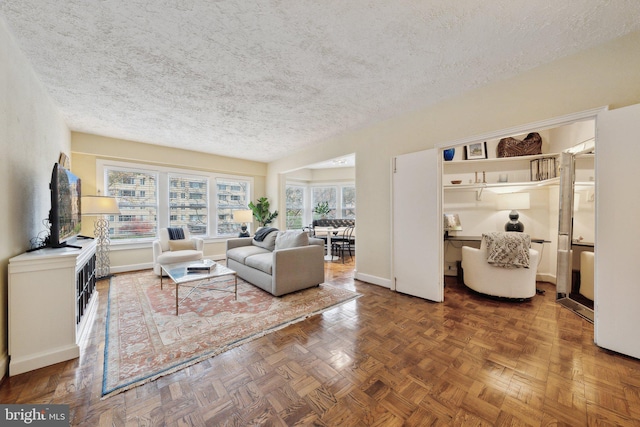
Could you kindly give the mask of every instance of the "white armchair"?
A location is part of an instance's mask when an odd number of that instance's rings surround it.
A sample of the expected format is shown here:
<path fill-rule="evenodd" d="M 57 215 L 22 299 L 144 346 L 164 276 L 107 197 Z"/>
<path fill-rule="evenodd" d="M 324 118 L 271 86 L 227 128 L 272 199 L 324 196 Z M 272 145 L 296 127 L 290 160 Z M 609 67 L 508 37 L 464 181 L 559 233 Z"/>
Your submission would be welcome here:
<path fill-rule="evenodd" d="M 536 295 L 536 276 L 539 259 L 539 252 L 533 249 L 529 249 L 529 268 L 505 268 L 492 265 L 487 262 L 487 248 L 483 238 L 480 249 L 464 246 L 462 248 L 462 265 L 464 277 L 464 284 L 471 289 L 487 295 L 510 298 L 529 298 Z"/>
<path fill-rule="evenodd" d="M 160 229 L 159 235 L 159 239 L 153 242 L 153 253 L 154 273 L 158 275 L 162 275 L 161 264 L 165 264 L 192 261 L 196 261 L 203 258 L 203 249 L 204 243 L 203 239 L 195 237 L 191 237 L 187 227 L 182 227 L 185 239 L 176 240 L 170 240 L 168 229 L 164 228 Z"/>

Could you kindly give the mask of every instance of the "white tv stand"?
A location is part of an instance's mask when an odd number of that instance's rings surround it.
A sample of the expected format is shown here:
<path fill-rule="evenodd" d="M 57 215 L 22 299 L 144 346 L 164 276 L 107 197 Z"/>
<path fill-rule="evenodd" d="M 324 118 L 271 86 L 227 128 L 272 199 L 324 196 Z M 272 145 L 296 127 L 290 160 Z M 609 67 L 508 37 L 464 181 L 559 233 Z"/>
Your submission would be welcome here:
<path fill-rule="evenodd" d="M 79 343 L 90 330 L 97 310 L 97 291 L 95 291 L 95 260 L 96 244 L 93 239 L 80 239 L 73 244 L 81 247 L 46 248 L 22 254 L 9 260 L 8 316 L 9 338 L 9 375 L 11 376 L 79 357 L 80 353 Z"/>

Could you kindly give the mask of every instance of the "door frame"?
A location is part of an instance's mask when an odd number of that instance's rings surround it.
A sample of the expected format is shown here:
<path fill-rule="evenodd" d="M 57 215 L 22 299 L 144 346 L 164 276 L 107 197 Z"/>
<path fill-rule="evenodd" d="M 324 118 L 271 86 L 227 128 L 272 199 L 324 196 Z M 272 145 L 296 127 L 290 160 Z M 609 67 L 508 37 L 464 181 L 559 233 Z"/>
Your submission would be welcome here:
<path fill-rule="evenodd" d="M 600 107 L 529 123 L 487 133 L 435 144 L 434 148 L 438 151 L 438 168 L 442 175 L 442 166 L 443 150 L 450 148 L 457 148 L 484 140 L 504 138 L 504 137 L 568 125 L 576 122 L 593 119 L 597 121 L 598 114 L 609 109 L 608 105 Z M 443 198 L 443 188 L 441 184 L 439 194 L 435 196 L 439 199 L 440 217 L 444 213 Z M 444 260 L 444 246 L 442 241 L 438 241 L 433 244 L 437 245 L 441 260 Z M 394 269 L 394 262 L 393 257 L 394 251 L 392 238 L 391 256 L 392 278 L 396 276 Z M 393 213 L 393 196 L 391 202 L 391 226 L 393 235 L 394 220 Z M 391 158 L 391 175 L 393 172 L 394 158 Z M 443 224 L 440 220 L 440 234 L 443 235 Z M 395 291 L 395 284 L 392 279 L 391 289 Z M 442 280 L 442 285 L 444 288 L 444 280 Z"/>

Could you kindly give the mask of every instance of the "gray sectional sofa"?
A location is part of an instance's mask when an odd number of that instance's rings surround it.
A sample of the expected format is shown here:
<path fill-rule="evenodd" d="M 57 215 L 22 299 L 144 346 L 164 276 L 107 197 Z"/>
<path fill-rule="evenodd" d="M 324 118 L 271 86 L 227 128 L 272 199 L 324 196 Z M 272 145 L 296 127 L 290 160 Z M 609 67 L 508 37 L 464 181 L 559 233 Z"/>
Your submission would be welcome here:
<path fill-rule="evenodd" d="M 274 295 L 279 296 L 318 285 L 324 282 L 324 242 L 320 239 L 309 238 L 308 234 L 301 231 L 281 231 L 273 229 L 264 236 L 260 235 L 260 229 L 255 233 L 261 240 L 250 237 L 229 239 L 226 246 L 227 266 L 237 272 L 238 276 L 250 283 Z"/>

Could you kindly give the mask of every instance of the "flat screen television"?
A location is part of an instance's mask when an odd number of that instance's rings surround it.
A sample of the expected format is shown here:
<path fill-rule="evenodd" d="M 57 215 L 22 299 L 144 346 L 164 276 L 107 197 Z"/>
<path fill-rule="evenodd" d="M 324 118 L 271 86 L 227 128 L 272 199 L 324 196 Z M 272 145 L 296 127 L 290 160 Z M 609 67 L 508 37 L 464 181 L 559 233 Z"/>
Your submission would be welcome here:
<path fill-rule="evenodd" d="M 47 246 L 52 247 L 58 247 L 71 246 L 70 243 L 74 242 L 79 234 L 81 229 L 81 181 L 82 180 L 56 162 L 53 169 L 50 186 L 51 196 L 51 208 L 49 216 L 50 228 L 50 234 L 48 239 Z"/>

